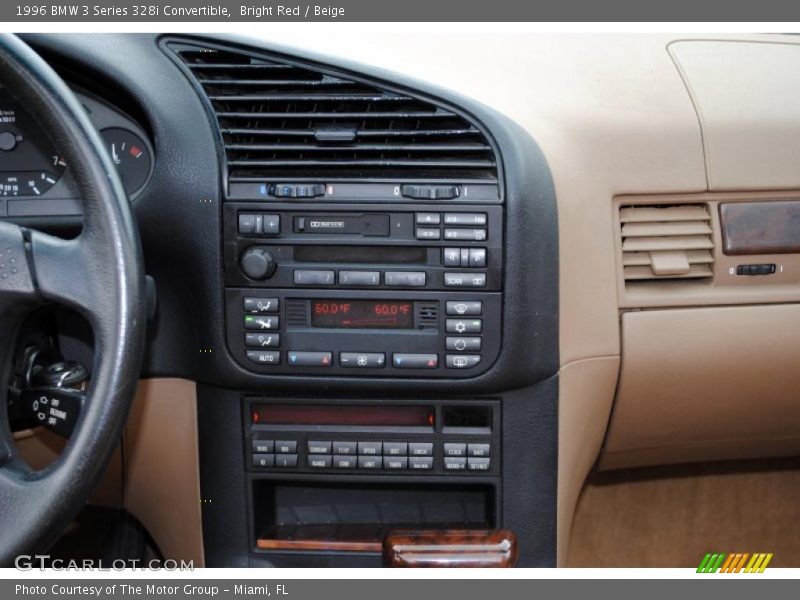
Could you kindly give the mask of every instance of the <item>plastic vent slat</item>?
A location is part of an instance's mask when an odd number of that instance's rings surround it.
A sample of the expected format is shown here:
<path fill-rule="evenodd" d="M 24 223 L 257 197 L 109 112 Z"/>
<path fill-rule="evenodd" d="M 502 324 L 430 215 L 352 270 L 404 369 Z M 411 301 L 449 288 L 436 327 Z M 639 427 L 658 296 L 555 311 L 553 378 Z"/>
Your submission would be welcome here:
<path fill-rule="evenodd" d="M 689 278 L 687 279 L 707 278 L 713 276 L 713 271 L 709 265 L 692 265 L 687 273 L 683 274 L 678 277 L 664 276 L 659 279 L 666 279 Z M 640 281 L 643 280 L 653 280 L 655 277 L 650 267 L 640 267 L 625 267 L 624 274 L 626 280 Z"/>
<path fill-rule="evenodd" d="M 347 166 L 379 166 L 413 168 L 428 168 L 432 167 L 447 168 L 461 168 L 482 167 L 489 168 L 493 163 L 487 162 L 479 163 L 475 161 L 433 160 L 395 160 L 387 159 L 377 160 L 361 159 L 357 160 L 351 159 L 337 159 L 327 160 L 291 159 L 257 160 L 232 160 L 228 161 L 229 166 L 238 167 L 298 166 L 317 167 L 330 165 Z"/>
<path fill-rule="evenodd" d="M 493 147 L 476 124 L 447 108 L 408 95 L 284 61 L 280 58 L 261 58 L 242 51 L 191 41 L 170 41 L 169 45 L 189 68 L 211 103 L 222 133 L 230 181 L 264 181 L 298 178 L 324 181 L 359 178 L 388 179 L 429 179 L 497 182 L 498 170 Z"/>
<path fill-rule="evenodd" d="M 358 150 L 363 151 L 394 152 L 428 151 L 437 152 L 470 152 L 487 150 L 489 147 L 479 144 L 470 144 L 466 143 L 461 145 L 447 144 L 410 145 L 404 144 L 363 144 L 358 146 Z M 242 144 L 238 143 L 226 145 L 229 150 L 240 151 L 297 151 L 320 152 L 345 152 L 355 149 L 351 145 L 318 145 L 293 143 L 289 144 Z"/>
<path fill-rule="evenodd" d="M 637 222 L 647 222 L 660 221 L 664 222 L 681 221 L 710 220 L 710 216 L 707 210 L 701 206 L 690 206 L 673 205 L 669 206 L 643 206 L 622 208 L 620 212 L 620 220 L 622 223 Z"/>
<path fill-rule="evenodd" d="M 714 250 L 713 232 L 710 213 L 706 205 L 668 205 L 624 206 L 620 210 L 623 276 L 627 282 L 657 281 L 680 279 L 693 280 L 713 278 Z"/>

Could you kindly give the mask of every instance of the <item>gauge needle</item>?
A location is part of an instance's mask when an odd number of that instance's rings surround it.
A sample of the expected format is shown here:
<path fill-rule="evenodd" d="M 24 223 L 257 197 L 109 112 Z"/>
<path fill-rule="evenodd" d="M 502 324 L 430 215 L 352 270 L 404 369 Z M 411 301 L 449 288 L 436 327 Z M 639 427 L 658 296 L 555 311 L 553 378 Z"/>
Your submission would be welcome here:
<path fill-rule="evenodd" d="M 120 160 L 117 154 L 116 149 L 116 145 L 117 144 L 113 143 L 111 144 L 112 156 L 113 160 L 115 164 L 119 165 L 121 161 Z"/>

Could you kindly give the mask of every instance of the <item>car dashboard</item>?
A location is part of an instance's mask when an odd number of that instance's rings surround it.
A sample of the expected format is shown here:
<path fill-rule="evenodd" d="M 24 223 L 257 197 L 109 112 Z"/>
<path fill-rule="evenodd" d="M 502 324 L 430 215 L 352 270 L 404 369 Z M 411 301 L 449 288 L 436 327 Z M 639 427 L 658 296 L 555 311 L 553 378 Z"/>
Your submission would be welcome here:
<path fill-rule="evenodd" d="M 560 36 L 489 36 L 479 48 L 463 36 L 447 35 L 463 69 L 436 55 L 436 39 L 410 44 L 408 36 L 321 37 L 296 48 L 234 35 L 23 35 L 71 86 L 104 140 L 129 196 L 158 306 L 150 322 L 141 385 L 118 463 L 128 479 L 122 501 L 146 524 L 167 555 L 196 557 L 208 566 L 381 566 L 386 535 L 393 531 L 513 531 L 520 566 L 566 565 L 573 516 L 589 473 L 671 464 L 794 455 L 798 448 L 796 334 L 800 328 L 799 178 L 790 166 L 800 147 L 780 132 L 798 125 L 789 102 L 795 78 L 797 43 L 788 37 Z M 14 159 L 0 166 L 0 217 L 69 234 L 80 228 L 80 201 L 56 146 L 0 87 L 0 148 Z M 167 504 L 187 516 L 179 523 L 163 512 Z M 777 67 L 770 75 L 757 69 L 765 60 Z M 143 489 L 158 489 L 157 504 Z"/>

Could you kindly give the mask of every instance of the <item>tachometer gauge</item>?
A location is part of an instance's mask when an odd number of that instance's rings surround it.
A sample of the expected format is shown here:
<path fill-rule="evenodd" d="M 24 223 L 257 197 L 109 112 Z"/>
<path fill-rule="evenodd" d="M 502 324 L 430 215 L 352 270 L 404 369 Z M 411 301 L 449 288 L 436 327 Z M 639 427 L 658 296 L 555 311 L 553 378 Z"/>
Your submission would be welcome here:
<path fill-rule="evenodd" d="M 40 196 L 57 183 L 66 168 L 66 164 L 57 151 L 44 131 L 35 120 L 1 84 L 0 87 L 0 196 Z"/>

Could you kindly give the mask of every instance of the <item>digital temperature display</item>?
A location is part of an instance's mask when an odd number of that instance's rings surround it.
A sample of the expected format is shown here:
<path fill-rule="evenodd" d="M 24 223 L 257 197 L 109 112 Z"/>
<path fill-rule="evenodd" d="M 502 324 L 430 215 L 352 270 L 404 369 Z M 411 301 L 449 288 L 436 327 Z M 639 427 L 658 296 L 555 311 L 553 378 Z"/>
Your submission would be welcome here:
<path fill-rule="evenodd" d="M 313 327 L 326 328 L 363 329 L 414 329 L 413 301 L 359 300 L 311 300 L 311 323 Z"/>

